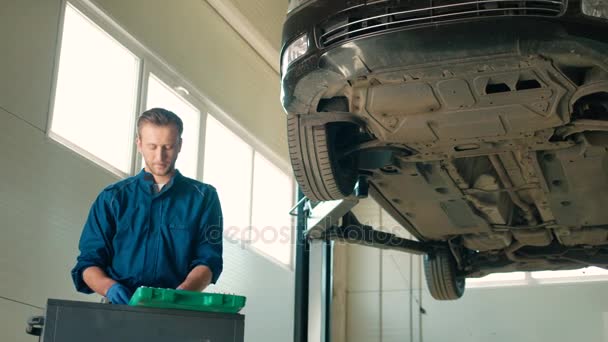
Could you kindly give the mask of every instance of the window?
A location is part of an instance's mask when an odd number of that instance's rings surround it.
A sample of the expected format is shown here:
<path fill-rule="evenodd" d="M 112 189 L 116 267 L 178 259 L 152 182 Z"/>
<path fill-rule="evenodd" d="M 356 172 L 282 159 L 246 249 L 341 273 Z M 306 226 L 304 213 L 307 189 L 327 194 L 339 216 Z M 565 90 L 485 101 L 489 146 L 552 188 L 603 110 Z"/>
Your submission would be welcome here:
<path fill-rule="evenodd" d="M 136 114 L 139 64 L 140 60 L 126 48 L 89 20 L 68 3 L 65 13 L 57 81 L 49 135 L 82 154 L 120 174 L 130 173 L 133 148 L 133 123 Z"/>
<path fill-rule="evenodd" d="M 294 187 L 291 177 L 269 161 L 256 151 L 254 162 L 253 199 L 251 243 L 254 248 L 284 264 L 289 265 L 292 257 L 293 221 L 289 214 L 294 198 Z"/>
<path fill-rule="evenodd" d="M 520 272 L 504 273 L 496 273 L 480 278 L 468 278 L 466 281 L 467 287 L 473 288 L 478 287 L 494 287 L 518 285 L 535 285 L 549 283 L 562 283 L 588 281 L 608 281 L 608 270 L 596 267 L 588 267 L 573 270 L 551 271 Z"/>
<path fill-rule="evenodd" d="M 208 114 L 206 122 L 205 147 L 205 155 L 203 181 L 216 187 L 221 202 L 224 219 L 224 234 L 227 239 L 234 241 L 249 240 L 250 208 L 251 179 L 253 150 L 250 146 L 224 126 L 212 116 Z"/>
<path fill-rule="evenodd" d="M 182 148 L 175 166 L 185 176 L 196 179 L 197 178 L 198 154 L 200 127 L 200 111 L 195 107 L 181 97 L 172 89 L 164 83 L 154 74 L 150 74 L 148 81 L 148 88 L 146 109 L 158 107 L 164 108 L 173 112 L 179 116 L 183 121 L 184 129 L 182 136 Z"/>
<path fill-rule="evenodd" d="M 495 273 L 479 278 L 470 278 L 466 279 L 466 284 L 467 288 L 494 286 L 524 285 L 526 284 L 526 272 L 511 272 L 509 273 Z"/>
<path fill-rule="evenodd" d="M 256 251 L 283 265 L 292 266 L 293 236 L 293 221 L 289 213 L 294 201 L 294 185 L 292 177 L 283 171 L 213 117 L 208 114 L 206 125 L 204 170 L 203 181 L 217 187 L 224 215 L 224 235 L 228 240 L 237 241 L 245 247 L 250 246 Z"/>
<path fill-rule="evenodd" d="M 531 273 L 531 277 L 536 280 L 541 282 L 546 281 L 558 281 L 587 280 L 608 280 L 608 270 L 596 267 L 587 267 L 585 268 L 577 269 L 573 270 L 553 271 L 539 271 Z"/>

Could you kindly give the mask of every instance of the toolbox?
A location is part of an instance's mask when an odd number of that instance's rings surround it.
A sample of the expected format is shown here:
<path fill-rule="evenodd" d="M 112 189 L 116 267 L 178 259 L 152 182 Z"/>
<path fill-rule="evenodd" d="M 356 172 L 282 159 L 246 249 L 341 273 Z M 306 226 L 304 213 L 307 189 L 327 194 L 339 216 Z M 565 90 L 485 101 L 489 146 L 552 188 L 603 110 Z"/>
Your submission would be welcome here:
<path fill-rule="evenodd" d="M 245 306 L 246 298 L 242 296 L 225 294 L 197 292 L 191 291 L 168 289 L 145 287 L 139 287 L 131 298 L 129 305 L 134 306 L 153 307 L 157 308 L 174 309 L 190 310 L 210 312 L 237 313 Z"/>
<path fill-rule="evenodd" d="M 42 342 L 84 342 L 130 341 L 155 342 L 168 341 L 175 342 L 197 341 L 206 342 L 242 342 L 244 338 L 244 315 L 236 313 L 238 307 L 244 305 L 244 297 L 224 295 L 212 296 L 194 296 L 184 293 L 180 290 L 157 291 L 161 289 L 144 288 L 137 297 L 133 297 L 133 305 L 117 305 L 63 300 L 49 299 L 44 316 L 29 318 L 27 333 L 40 336 Z M 197 309 L 192 309 L 193 302 L 206 297 Z M 174 309 L 178 306 L 189 310 Z M 205 307 L 212 310 L 201 311 Z"/>

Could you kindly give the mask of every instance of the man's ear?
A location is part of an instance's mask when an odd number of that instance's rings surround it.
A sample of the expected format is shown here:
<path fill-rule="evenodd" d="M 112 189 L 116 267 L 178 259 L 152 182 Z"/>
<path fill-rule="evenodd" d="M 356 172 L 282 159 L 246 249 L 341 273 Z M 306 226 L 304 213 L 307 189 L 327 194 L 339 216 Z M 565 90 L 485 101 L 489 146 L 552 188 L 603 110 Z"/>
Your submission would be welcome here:
<path fill-rule="evenodd" d="M 181 152 L 182 145 L 182 141 L 183 141 L 181 137 L 179 137 L 178 148 L 178 153 Z"/>
<path fill-rule="evenodd" d="M 138 152 L 142 153 L 142 144 L 141 140 L 139 136 L 137 136 L 136 139 L 136 144 Z"/>

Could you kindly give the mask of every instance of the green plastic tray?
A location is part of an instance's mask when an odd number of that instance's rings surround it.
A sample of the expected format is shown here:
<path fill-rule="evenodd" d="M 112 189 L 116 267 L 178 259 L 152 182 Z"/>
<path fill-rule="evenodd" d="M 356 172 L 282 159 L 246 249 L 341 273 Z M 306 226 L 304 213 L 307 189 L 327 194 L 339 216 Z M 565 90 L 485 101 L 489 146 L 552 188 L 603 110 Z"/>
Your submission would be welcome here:
<path fill-rule="evenodd" d="M 177 309 L 201 311 L 207 312 L 238 313 L 245 305 L 246 297 L 242 296 L 225 294 L 197 292 L 181 290 L 167 289 L 147 287 L 139 287 L 130 300 L 129 305 L 136 306 L 150 307 L 168 309 Z"/>

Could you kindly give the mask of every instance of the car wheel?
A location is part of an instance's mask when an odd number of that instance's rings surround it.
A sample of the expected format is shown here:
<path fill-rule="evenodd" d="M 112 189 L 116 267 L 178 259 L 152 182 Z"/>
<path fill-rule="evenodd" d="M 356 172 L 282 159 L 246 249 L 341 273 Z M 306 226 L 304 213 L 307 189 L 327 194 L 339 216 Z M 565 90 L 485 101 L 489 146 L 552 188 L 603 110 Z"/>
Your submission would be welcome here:
<path fill-rule="evenodd" d="M 459 299 L 463 295 L 465 288 L 465 277 L 457 275 L 457 269 L 455 259 L 448 251 L 443 250 L 425 256 L 424 261 L 424 267 L 426 280 L 428 288 L 432 297 L 438 300 L 452 300 Z"/>
<path fill-rule="evenodd" d="M 288 129 L 288 139 L 290 158 L 296 179 L 306 197 L 313 201 L 324 201 L 341 199 L 347 197 L 352 193 L 358 177 L 357 170 L 357 162 L 355 157 L 351 156 L 340 158 L 338 151 L 349 142 L 356 134 L 358 130 L 357 125 L 346 123 L 334 123 L 312 126 L 303 124 L 302 119 L 299 115 L 288 115 L 287 125 Z"/>

